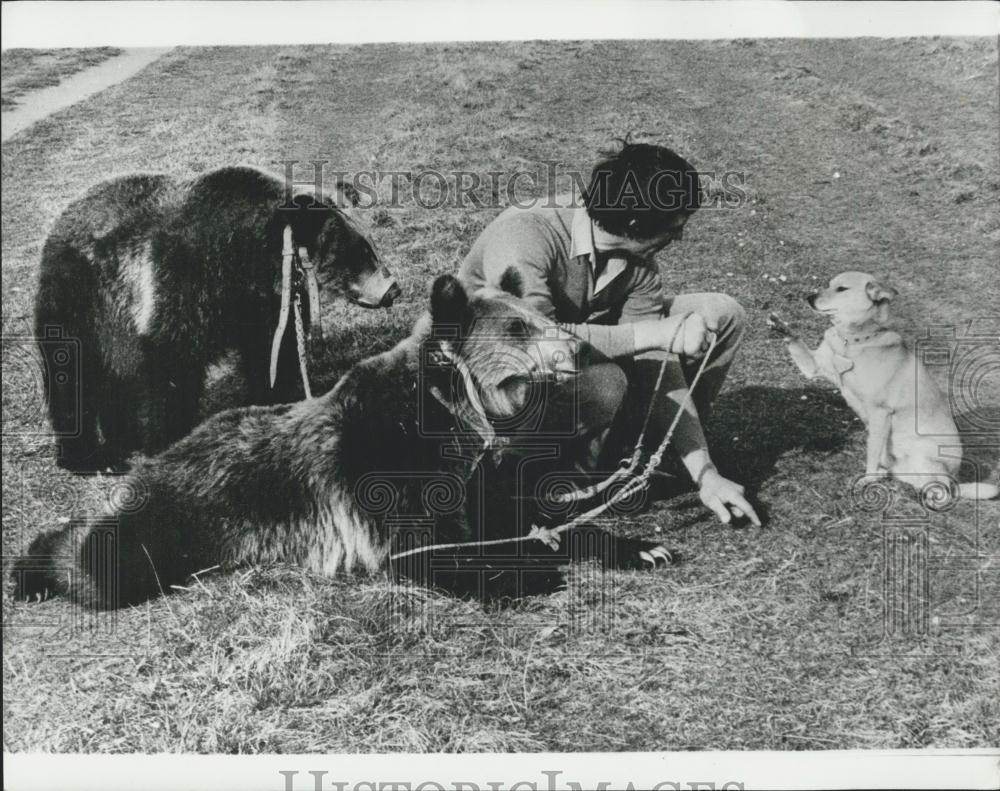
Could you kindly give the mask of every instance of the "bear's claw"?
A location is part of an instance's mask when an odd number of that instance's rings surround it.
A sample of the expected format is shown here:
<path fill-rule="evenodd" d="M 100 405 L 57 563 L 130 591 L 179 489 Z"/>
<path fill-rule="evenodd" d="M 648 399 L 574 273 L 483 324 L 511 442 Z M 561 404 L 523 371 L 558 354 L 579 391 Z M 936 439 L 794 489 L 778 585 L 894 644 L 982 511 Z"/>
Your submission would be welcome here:
<path fill-rule="evenodd" d="M 650 565 L 651 569 L 656 569 L 659 565 L 666 566 L 670 565 L 673 561 L 672 555 L 668 549 L 660 544 L 647 550 L 640 550 L 639 555 L 640 559 Z"/>

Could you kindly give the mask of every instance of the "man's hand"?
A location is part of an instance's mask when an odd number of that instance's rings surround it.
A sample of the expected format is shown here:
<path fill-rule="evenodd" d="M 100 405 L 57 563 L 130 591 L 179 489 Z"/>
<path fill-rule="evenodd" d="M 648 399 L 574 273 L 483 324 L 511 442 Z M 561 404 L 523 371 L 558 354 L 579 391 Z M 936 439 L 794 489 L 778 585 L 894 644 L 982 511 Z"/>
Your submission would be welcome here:
<path fill-rule="evenodd" d="M 709 326 L 701 315 L 695 313 L 633 323 L 635 353 L 658 350 L 689 357 L 700 357 L 708 350 L 710 333 L 719 331 L 716 326 Z"/>
<path fill-rule="evenodd" d="M 704 505 L 713 511 L 724 524 L 729 524 L 734 516 L 738 518 L 747 517 L 755 526 L 760 527 L 762 523 L 753 508 L 744 496 L 744 487 L 723 477 L 714 467 L 709 467 L 703 474 L 701 479 L 699 495 Z"/>
<path fill-rule="evenodd" d="M 661 348 L 666 351 L 675 354 L 690 357 L 700 357 L 706 352 L 709 346 L 709 334 L 717 331 L 718 327 L 709 327 L 703 317 L 695 312 L 685 316 L 669 317 L 660 320 Z"/>

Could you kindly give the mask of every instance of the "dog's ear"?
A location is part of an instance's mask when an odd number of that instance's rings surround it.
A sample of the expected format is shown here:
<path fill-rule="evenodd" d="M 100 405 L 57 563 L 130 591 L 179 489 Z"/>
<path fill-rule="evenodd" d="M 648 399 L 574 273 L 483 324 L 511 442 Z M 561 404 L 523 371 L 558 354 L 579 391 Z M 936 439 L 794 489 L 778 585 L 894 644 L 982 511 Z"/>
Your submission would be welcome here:
<path fill-rule="evenodd" d="M 501 277 L 499 284 L 501 290 L 509 294 L 518 298 L 522 298 L 524 292 L 523 283 L 523 279 L 519 270 L 512 266 L 506 269 Z"/>
<path fill-rule="evenodd" d="M 898 293 L 895 289 L 884 285 L 876 280 L 871 280 L 866 285 L 866 293 L 868 297 L 872 302 L 877 304 L 891 301 Z"/>
<path fill-rule="evenodd" d="M 468 312 L 469 301 L 467 293 L 458 279 L 448 273 L 438 277 L 434 282 L 431 295 L 431 317 L 434 325 L 448 325 L 460 327 L 464 325 Z"/>

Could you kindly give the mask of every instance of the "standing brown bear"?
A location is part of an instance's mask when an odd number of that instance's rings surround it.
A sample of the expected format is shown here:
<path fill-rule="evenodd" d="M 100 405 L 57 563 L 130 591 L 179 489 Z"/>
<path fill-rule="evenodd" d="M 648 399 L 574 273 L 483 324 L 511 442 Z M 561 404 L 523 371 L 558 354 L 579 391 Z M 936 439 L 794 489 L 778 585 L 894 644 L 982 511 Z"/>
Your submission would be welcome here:
<path fill-rule="evenodd" d="M 225 167 L 182 183 L 160 174 L 129 175 L 100 183 L 68 207 L 56 222 L 44 246 L 36 308 L 36 332 L 44 362 L 46 394 L 61 467 L 83 472 L 121 464 L 133 450 L 154 453 L 191 431 L 197 415 L 207 367 L 231 350 L 238 351 L 249 403 L 270 403 L 296 399 L 300 395 L 294 331 L 290 320 L 282 341 L 277 381 L 271 389 L 270 350 L 280 311 L 285 227 L 290 225 L 295 248 L 304 247 L 315 268 L 321 291 L 349 297 L 364 307 L 390 306 L 400 290 L 344 208 L 330 198 L 301 194 L 289 200 L 284 183 L 277 177 L 251 167 Z M 345 206 L 358 198 L 351 188 L 339 184 L 336 195 Z"/>
<path fill-rule="evenodd" d="M 494 424 L 513 418 L 525 409 L 533 386 L 575 374 L 574 343 L 556 333 L 555 325 L 525 304 L 515 276 L 504 277 L 502 290 L 485 289 L 469 294 L 453 276 L 443 274 L 433 285 L 430 312 L 398 346 L 356 364 L 327 395 L 293 404 L 232 409 L 213 416 L 162 454 L 139 461 L 124 483 L 136 495 L 123 505 L 112 505 L 102 517 L 40 535 L 14 567 L 17 598 L 64 592 L 93 607 L 108 609 L 139 603 L 207 568 L 271 562 L 294 563 L 323 574 L 383 569 L 393 541 L 428 543 L 469 542 L 525 534 L 530 526 L 510 511 L 484 506 L 491 485 L 481 474 L 484 458 L 503 449 Z M 526 569 L 541 581 L 557 582 L 557 568 L 569 559 L 535 542 L 508 548 L 503 570 L 494 556 L 478 552 L 434 552 L 392 570 L 459 593 L 501 595 L 526 592 L 521 582 Z M 638 568 L 667 553 L 650 542 L 606 535 L 585 545 L 607 549 L 600 559 L 615 566 Z M 414 523 L 427 527 L 422 536 L 407 531 Z"/>

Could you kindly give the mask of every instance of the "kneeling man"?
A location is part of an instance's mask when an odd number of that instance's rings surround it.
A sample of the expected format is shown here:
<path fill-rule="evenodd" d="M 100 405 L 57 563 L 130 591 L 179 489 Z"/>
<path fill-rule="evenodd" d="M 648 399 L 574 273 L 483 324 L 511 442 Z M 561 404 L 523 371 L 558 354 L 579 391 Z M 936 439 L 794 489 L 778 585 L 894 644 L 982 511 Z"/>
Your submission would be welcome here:
<path fill-rule="evenodd" d="M 716 332 L 718 340 L 674 434 L 672 444 L 704 503 L 726 524 L 736 515 L 760 524 L 740 485 L 723 477 L 712 461 L 701 425 L 723 383 L 741 338 L 746 315 L 734 298 L 717 293 L 664 294 L 655 254 L 682 237 L 684 225 L 699 206 L 698 174 L 687 161 L 669 149 L 654 145 L 625 143 L 620 151 L 597 164 L 581 201 L 564 196 L 530 208 L 509 207 L 485 229 L 462 264 L 459 276 L 469 287 L 498 286 L 503 273 L 513 266 L 520 272 L 525 300 L 583 341 L 588 353 L 577 378 L 555 389 L 545 411 L 576 409 L 575 463 L 592 473 L 626 455 L 638 434 L 651 399 L 656 396 L 646 437 L 647 448 L 659 445 L 708 349 L 708 332 Z M 660 389 L 655 388 L 664 355 L 669 357 Z"/>

